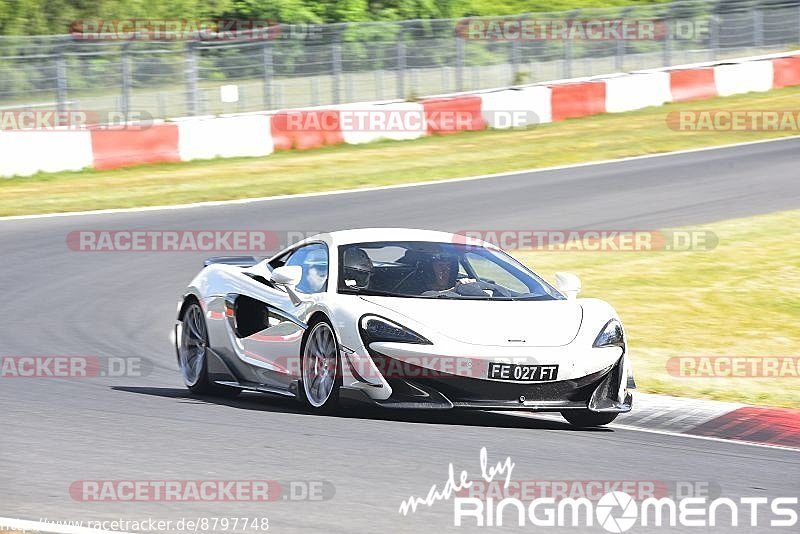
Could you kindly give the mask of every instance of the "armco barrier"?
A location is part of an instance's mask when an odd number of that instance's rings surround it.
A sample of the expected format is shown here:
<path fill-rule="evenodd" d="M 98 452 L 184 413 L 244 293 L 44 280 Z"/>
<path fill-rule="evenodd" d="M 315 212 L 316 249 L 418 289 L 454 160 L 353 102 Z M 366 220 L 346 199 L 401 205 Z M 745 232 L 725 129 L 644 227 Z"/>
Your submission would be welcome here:
<path fill-rule="evenodd" d="M 773 76 L 773 88 L 780 88 L 797 85 L 800 85 L 800 56 L 776 59 L 772 60 L 774 73 Z"/>
<path fill-rule="evenodd" d="M 551 106 L 552 90 L 549 86 L 535 86 L 495 91 L 479 94 L 482 101 L 481 108 L 483 117 L 489 127 L 499 129 L 526 126 L 552 122 L 552 110 Z M 509 121 L 510 113 L 521 113 L 520 121 L 515 120 Z"/>
<path fill-rule="evenodd" d="M 481 109 L 481 97 L 474 95 L 467 95 L 449 98 L 422 99 L 422 104 L 424 108 L 427 124 L 428 134 L 451 134 L 460 131 L 474 131 L 486 129 L 487 125 L 483 117 Z"/>
<path fill-rule="evenodd" d="M 720 96 L 726 96 L 751 92 L 764 92 L 773 89 L 773 61 L 765 60 L 715 66 L 714 68 L 717 91 Z"/>
<path fill-rule="evenodd" d="M 9 131 L 0 133 L 0 176 L 28 176 L 41 172 L 77 171 L 92 166 L 92 145 L 89 131 Z"/>
<path fill-rule="evenodd" d="M 556 121 L 587 116 L 606 112 L 606 85 L 604 81 L 583 82 L 552 85 L 552 120 Z"/>
<path fill-rule="evenodd" d="M 103 129 L 91 129 L 91 144 L 95 169 L 103 170 L 148 163 L 175 162 L 180 161 L 178 146 L 178 126 L 174 124 L 156 124 L 138 128 L 134 127 Z"/>
<path fill-rule="evenodd" d="M 383 139 L 394 140 L 410 140 L 419 138 L 427 135 L 427 124 L 423 105 L 415 102 L 391 102 L 385 103 L 350 104 L 335 106 L 340 113 L 340 127 L 345 144 L 363 144 Z M 357 115 L 366 115 L 365 124 L 359 123 Z"/>
<path fill-rule="evenodd" d="M 271 131 L 275 150 L 302 150 L 343 143 L 344 141 L 339 124 L 339 112 L 332 109 L 326 110 L 290 110 L 278 112 L 271 117 Z"/>
<path fill-rule="evenodd" d="M 236 157 L 257 157 L 269 155 L 273 152 L 270 117 L 264 114 L 201 119 L 186 119 L 177 123 L 179 138 L 179 152 L 181 161 L 190 161 L 196 159 L 206 159 Z"/>
<path fill-rule="evenodd" d="M 673 102 L 683 102 L 713 98 L 718 96 L 715 80 L 714 68 L 697 68 L 695 69 L 675 70 L 669 72 L 670 78 L 670 87 Z"/>
<path fill-rule="evenodd" d="M 611 78 L 605 80 L 606 92 L 606 112 L 624 112 L 654 106 L 660 106 L 673 100 L 670 88 L 670 78 L 667 72 L 650 72 L 645 73 L 625 75 Z"/>

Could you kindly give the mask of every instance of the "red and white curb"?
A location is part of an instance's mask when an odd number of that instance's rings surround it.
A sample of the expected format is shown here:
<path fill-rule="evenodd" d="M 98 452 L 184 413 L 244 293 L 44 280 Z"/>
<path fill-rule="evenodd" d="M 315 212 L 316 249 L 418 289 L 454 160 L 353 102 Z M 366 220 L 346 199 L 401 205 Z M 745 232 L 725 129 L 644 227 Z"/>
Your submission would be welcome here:
<path fill-rule="evenodd" d="M 618 418 L 615 424 L 619 426 L 693 436 L 751 443 L 756 444 L 800 449 L 800 410 L 793 409 L 746 405 L 734 403 L 693 399 L 636 393 L 633 411 Z"/>
<path fill-rule="evenodd" d="M 673 435 L 678 435 L 783 448 L 800 449 L 800 410 L 796 409 L 756 406 L 737 403 L 658 395 L 635 392 L 633 410 L 629 413 L 620 415 L 609 427 L 636 430 Z"/>

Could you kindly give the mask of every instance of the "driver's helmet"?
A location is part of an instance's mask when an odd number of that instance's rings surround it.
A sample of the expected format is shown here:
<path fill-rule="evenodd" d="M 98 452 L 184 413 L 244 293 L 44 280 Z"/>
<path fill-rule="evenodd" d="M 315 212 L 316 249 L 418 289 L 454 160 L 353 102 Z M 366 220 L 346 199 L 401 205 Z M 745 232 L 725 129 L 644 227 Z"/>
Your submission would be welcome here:
<path fill-rule="evenodd" d="M 435 253 L 430 255 L 424 270 L 426 282 L 430 288 L 439 291 L 454 287 L 456 282 L 459 270 L 459 264 L 458 257 L 454 254 L 443 252 L 445 253 Z"/>
<path fill-rule="evenodd" d="M 373 265 L 371 260 L 367 253 L 362 249 L 357 247 L 349 247 L 344 250 L 342 261 L 343 267 L 343 278 L 345 286 L 356 288 L 365 288 L 369 286 L 370 281 L 373 270 Z"/>

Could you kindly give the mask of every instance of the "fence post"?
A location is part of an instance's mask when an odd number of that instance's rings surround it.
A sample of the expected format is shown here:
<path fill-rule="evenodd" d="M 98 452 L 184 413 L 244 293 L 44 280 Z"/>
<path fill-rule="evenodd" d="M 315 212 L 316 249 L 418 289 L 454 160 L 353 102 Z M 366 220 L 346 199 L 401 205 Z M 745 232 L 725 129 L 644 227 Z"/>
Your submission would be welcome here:
<path fill-rule="evenodd" d="M 620 72 L 624 70 L 624 62 L 626 50 L 625 38 L 619 38 L 616 43 L 615 66 L 615 70 Z M 619 23 L 622 27 L 629 16 L 632 9 L 631 7 L 627 7 L 622 11 Z"/>
<path fill-rule="evenodd" d="M 383 100 L 383 74 L 386 72 L 382 69 L 380 70 L 374 70 L 374 83 L 376 91 L 375 96 L 377 100 Z"/>
<path fill-rule="evenodd" d="M 664 37 L 663 60 L 663 66 L 666 67 L 671 66 L 672 58 L 672 35 L 675 28 L 675 21 L 673 21 L 673 3 L 668 4 L 665 18 L 666 24 L 666 33 Z"/>
<path fill-rule="evenodd" d="M 716 61 L 720 56 L 719 52 L 720 44 L 720 23 L 716 13 L 712 12 L 709 19 L 709 44 L 712 56 L 711 59 Z"/>
<path fill-rule="evenodd" d="M 64 54 L 63 45 L 60 44 L 56 58 L 56 93 L 57 109 L 60 113 L 66 111 L 67 97 L 66 60 Z"/>
<path fill-rule="evenodd" d="M 756 5 L 753 9 L 753 40 L 754 46 L 759 47 L 763 46 L 764 42 L 764 33 L 763 12 L 760 6 Z"/>
<path fill-rule="evenodd" d="M 520 59 L 519 42 L 518 38 L 511 41 L 511 65 L 512 79 L 510 83 L 512 85 L 518 85 L 519 83 L 518 79 Z"/>
<path fill-rule="evenodd" d="M 573 56 L 572 43 L 571 39 L 567 37 L 563 42 L 564 44 L 564 59 L 563 78 L 572 78 L 572 64 Z M 567 24 L 571 24 L 581 13 L 581 9 L 577 9 L 568 14 Z"/>
<path fill-rule="evenodd" d="M 130 47 L 130 43 L 127 42 L 122 45 L 122 53 L 121 57 L 122 65 L 122 85 L 121 108 L 125 122 L 128 121 L 130 110 L 130 97 L 132 82 Z"/>
<path fill-rule="evenodd" d="M 272 82 L 274 73 L 273 54 L 271 43 L 269 40 L 265 40 L 262 49 L 263 73 L 263 104 L 265 109 L 269 110 L 273 109 L 272 87 Z"/>
<path fill-rule="evenodd" d="M 197 115 L 198 103 L 197 83 L 198 81 L 196 49 L 196 43 L 188 40 L 186 50 L 186 66 L 185 70 L 186 86 L 187 115 L 192 116 Z"/>
<path fill-rule="evenodd" d="M 461 36 L 456 32 L 455 40 L 456 50 L 455 83 L 457 92 L 461 92 L 464 90 L 463 79 L 465 59 L 464 41 L 462 36 Z"/>
<path fill-rule="evenodd" d="M 397 99 L 405 99 L 405 81 L 406 59 L 406 53 L 405 44 L 402 40 L 402 34 L 397 43 Z"/>
<path fill-rule="evenodd" d="M 341 91 L 342 69 L 342 49 L 339 35 L 337 35 L 334 42 L 332 44 L 332 68 L 333 82 L 332 87 L 333 97 L 333 101 L 336 105 L 341 103 Z"/>

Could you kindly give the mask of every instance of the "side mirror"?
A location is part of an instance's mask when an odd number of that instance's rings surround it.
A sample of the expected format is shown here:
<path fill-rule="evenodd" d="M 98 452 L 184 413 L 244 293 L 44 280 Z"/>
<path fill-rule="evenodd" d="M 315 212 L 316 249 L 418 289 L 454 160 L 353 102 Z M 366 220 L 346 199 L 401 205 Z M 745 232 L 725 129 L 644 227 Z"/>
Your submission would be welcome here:
<path fill-rule="evenodd" d="M 270 280 L 277 285 L 294 286 L 298 284 L 302 278 L 303 270 L 301 266 L 297 265 L 291 266 L 284 266 L 276 268 L 271 272 Z"/>
<path fill-rule="evenodd" d="M 555 277 L 556 285 L 560 292 L 566 295 L 569 300 L 575 299 L 580 292 L 582 287 L 580 278 L 573 273 L 565 272 L 556 272 Z"/>

